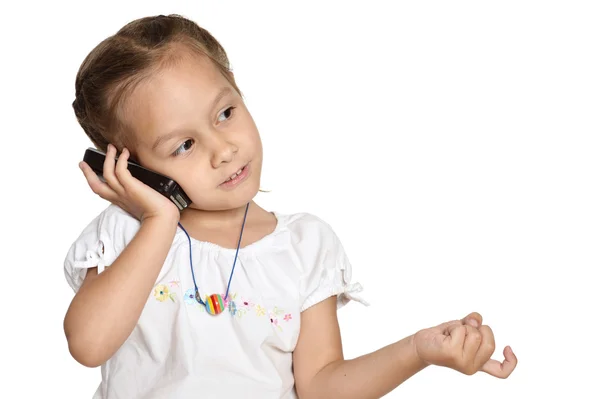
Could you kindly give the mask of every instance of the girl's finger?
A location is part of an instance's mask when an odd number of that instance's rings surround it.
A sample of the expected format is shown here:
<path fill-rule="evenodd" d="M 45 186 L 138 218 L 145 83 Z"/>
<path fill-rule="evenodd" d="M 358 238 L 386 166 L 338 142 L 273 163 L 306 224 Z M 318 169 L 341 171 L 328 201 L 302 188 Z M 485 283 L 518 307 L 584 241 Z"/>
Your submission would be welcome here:
<path fill-rule="evenodd" d="M 482 315 L 477 312 L 473 312 L 461 320 L 464 324 L 469 324 L 477 328 L 482 325 Z"/>
<path fill-rule="evenodd" d="M 506 378 L 513 372 L 517 365 L 518 361 L 515 354 L 509 346 L 506 346 L 503 352 L 505 359 L 502 363 L 496 360 L 490 359 L 482 366 L 481 371 L 491 375 L 498 378 Z"/>
<path fill-rule="evenodd" d="M 481 367 L 491 358 L 495 350 L 495 340 L 494 335 L 490 327 L 486 325 L 482 325 L 479 329 L 482 339 L 479 349 L 475 356 L 475 363 L 479 369 Z"/>
<path fill-rule="evenodd" d="M 133 177 L 128 169 L 128 162 L 130 155 L 130 151 L 124 148 L 117 162 L 115 172 L 121 186 L 125 188 L 131 186 Z"/>
<path fill-rule="evenodd" d="M 453 320 L 453 321 L 446 322 L 438 325 L 436 328 L 442 331 L 444 335 L 450 336 L 450 330 L 462 324 L 461 322 L 457 320 Z"/>
<path fill-rule="evenodd" d="M 459 323 L 449 326 L 448 329 L 451 338 L 451 345 L 454 353 L 458 353 L 459 358 L 462 354 L 462 349 L 463 351 L 466 335 L 466 327 L 459 322 Z"/>
<path fill-rule="evenodd" d="M 86 163 L 82 161 L 79 166 L 83 173 L 92 191 L 96 194 L 102 198 L 111 202 L 116 199 L 117 195 L 111 187 L 100 179 L 96 173 L 92 170 L 90 166 Z"/>
<path fill-rule="evenodd" d="M 482 342 L 482 335 L 478 329 L 468 324 L 464 326 L 466 330 L 466 335 L 465 342 L 463 350 L 463 356 L 467 364 L 475 366 L 473 372 L 475 372 L 479 369 L 480 365 L 475 363 L 476 359 L 476 355 L 479 350 L 480 346 Z"/>
<path fill-rule="evenodd" d="M 116 148 L 111 144 L 109 144 L 107 150 L 105 160 L 103 166 L 103 177 L 112 190 L 114 190 L 117 194 L 121 195 L 124 193 L 124 189 L 118 180 L 115 174 L 115 164 Z"/>

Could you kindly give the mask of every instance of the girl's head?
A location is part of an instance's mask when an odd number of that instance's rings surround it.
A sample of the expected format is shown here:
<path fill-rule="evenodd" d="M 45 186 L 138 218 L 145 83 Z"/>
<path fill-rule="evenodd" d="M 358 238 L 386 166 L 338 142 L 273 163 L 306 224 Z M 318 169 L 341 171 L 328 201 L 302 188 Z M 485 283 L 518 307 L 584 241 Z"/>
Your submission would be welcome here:
<path fill-rule="evenodd" d="M 138 163 L 172 178 L 179 183 L 191 199 L 195 208 L 206 210 L 223 210 L 242 206 L 254 197 L 259 188 L 262 163 L 262 146 L 257 128 L 244 102 L 231 70 L 226 52 L 213 36 L 193 22 L 180 16 L 172 15 L 141 18 L 126 25 L 114 35 L 101 42 L 83 61 L 76 79 L 76 98 L 73 105 L 77 119 L 87 135 L 98 149 L 106 151 L 109 142 L 121 150 L 126 147 Z M 223 183 L 242 168 L 246 178 L 234 187 Z"/>

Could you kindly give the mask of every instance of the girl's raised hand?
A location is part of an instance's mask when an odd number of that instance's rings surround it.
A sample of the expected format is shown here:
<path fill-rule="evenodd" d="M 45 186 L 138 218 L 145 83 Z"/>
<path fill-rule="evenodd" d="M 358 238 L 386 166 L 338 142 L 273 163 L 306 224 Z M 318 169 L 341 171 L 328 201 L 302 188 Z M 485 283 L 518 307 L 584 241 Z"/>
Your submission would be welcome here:
<path fill-rule="evenodd" d="M 472 313 L 461 320 L 456 320 L 444 323 L 437 326 L 419 331 L 414 335 L 414 344 L 418 356 L 425 364 L 442 366 L 451 368 L 468 375 L 472 375 L 478 371 L 482 371 L 499 378 L 507 378 L 517 366 L 517 358 L 508 345 L 503 352 L 505 359 L 502 363 L 491 358 L 495 348 L 495 341 L 493 333 L 489 326 L 483 325 L 481 316 L 477 313 Z"/>
<path fill-rule="evenodd" d="M 141 221 L 153 217 L 165 217 L 175 221 L 179 220 L 179 209 L 168 199 L 153 189 L 132 176 L 127 167 L 127 163 L 130 153 L 125 148 L 115 163 L 116 148 L 109 143 L 103 168 L 104 183 L 86 163 L 82 161 L 79 165 L 85 176 L 89 185 L 93 192 L 102 198 L 120 207 Z"/>

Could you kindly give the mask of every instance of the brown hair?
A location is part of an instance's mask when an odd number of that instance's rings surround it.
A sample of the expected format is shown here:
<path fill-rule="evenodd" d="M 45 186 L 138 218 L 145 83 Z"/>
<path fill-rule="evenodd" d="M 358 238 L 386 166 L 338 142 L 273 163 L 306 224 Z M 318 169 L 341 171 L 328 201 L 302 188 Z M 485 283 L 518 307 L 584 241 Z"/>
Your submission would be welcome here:
<path fill-rule="evenodd" d="M 183 55 L 176 50 L 182 48 L 198 55 L 208 57 L 237 92 L 242 95 L 234 79 L 226 52 L 217 40 L 207 31 L 194 22 L 179 15 L 173 14 L 167 16 L 161 15 L 141 18 L 128 23 L 115 34 L 102 41 L 89 53 L 80 66 L 75 83 L 75 99 L 72 105 L 79 123 L 96 148 L 106 152 L 109 143 L 114 144 L 119 149 L 126 145 L 131 147 L 131 139 L 126 133 L 127 129 L 119 112 L 120 107 L 128 94 L 141 82 L 157 70 L 177 61 Z"/>

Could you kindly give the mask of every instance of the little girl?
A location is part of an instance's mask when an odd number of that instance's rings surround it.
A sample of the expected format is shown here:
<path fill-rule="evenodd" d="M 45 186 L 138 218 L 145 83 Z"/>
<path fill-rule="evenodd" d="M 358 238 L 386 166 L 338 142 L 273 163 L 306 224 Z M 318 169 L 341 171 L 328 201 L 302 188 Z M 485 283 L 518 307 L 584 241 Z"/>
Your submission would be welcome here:
<path fill-rule="evenodd" d="M 363 302 L 357 294 L 362 287 L 351 280 L 351 265 L 338 238 L 329 225 L 312 214 L 283 214 L 264 210 L 252 200 L 260 188 L 262 149 L 259 134 L 229 67 L 227 54 L 215 38 L 195 23 L 178 15 L 147 17 L 132 22 L 99 44 L 84 60 L 76 78 L 76 97 L 73 105 L 77 119 L 95 146 L 107 154 L 101 180 L 86 163 L 79 164 L 93 192 L 111 203 L 83 231 L 68 251 L 64 265 L 67 281 L 76 294 L 65 316 L 64 327 L 71 355 L 88 368 L 102 365 L 102 380 L 93 398 L 99 399 L 176 398 L 379 398 L 428 365 L 450 367 L 468 375 L 480 371 L 505 379 L 516 366 L 516 357 L 508 346 L 504 350 L 504 363 L 489 359 L 495 350 L 493 333 L 477 313 L 422 330 L 373 353 L 351 360 L 344 360 L 336 311 L 351 300 Z M 181 211 L 171 201 L 133 177 L 126 166 L 129 159 L 176 180 L 193 204 Z"/>

